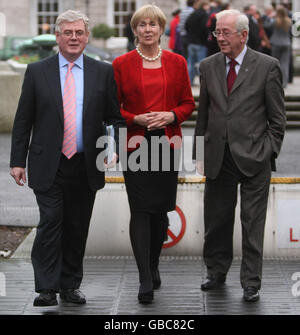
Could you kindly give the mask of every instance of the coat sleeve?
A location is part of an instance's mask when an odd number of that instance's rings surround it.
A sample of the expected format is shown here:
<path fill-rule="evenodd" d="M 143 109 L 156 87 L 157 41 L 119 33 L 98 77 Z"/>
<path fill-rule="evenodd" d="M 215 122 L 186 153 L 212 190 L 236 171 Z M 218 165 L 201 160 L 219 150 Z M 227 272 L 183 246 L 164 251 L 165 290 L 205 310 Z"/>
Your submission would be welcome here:
<path fill-rule="evenodd" d="M 33 76 L 32 69 L 29 64 L 25 73 L 24 80 L 18 105 L 14 121 L 12 133 L 11 151 L 10 160 L 10 167 L 26 167 L 26 161 L 31 132 L 34 123 L 35 115 L 35 92 Z"/>
<path fill-rule="evenodd" d="M 108 74 L 107 81 L 107 85 L 106 87 L 107 91 L 108 103 L 108 107 L 106 110 L 105 119 L 105 123 L 108 125 L 112 125 L 114 129 L 114 138 L 116 145 L 116 150 L 118 154 L 119 142 L 119 130 L 120 128 L 124 128 L 126 127 L 126 123 L 124 119 L 120 113 L 120 106 L 118 100 L 116 81 L 115 81 L 113 68 L 111 67 Z"/>
<path fill-rule="evenodd" d="M 191 88 L 188 72 L 186 62 L 185 60 L 182 60 L 182 73 L 181 78 L 182 82 L 181 91 L 181 97 L 180 101 L 176 107 L 171 110 L 175 112 L 176 116 L 177 123 L 179 124 L 183 122 L 188 119 L 194 110 L 195 108 L 195 104 Z"/>
<path fill-rule="evenodd" d="M 120 68 L 120 62 L 117 61 L 119 60 L 115 60 L 113 63 L 114 73 L 115 79 L 117 86 L 117 94 L 120 106 L 120 111 L 126 122 L 127 126 L 131 126 L 133 124 L 133 120 L 136 115 L 136 114 L 131 113 L 123 108 L 124 100 L 124 99 L 122 91 L 121 79 Z"/>
<path fill-rule="evenodd" d="M 196 125 L 194 134 L 193 151 L 193 160 L 197 160 L 195 159 L 200 156 L 197 154 L 197 150 L 201 149 L 196 147 L 198 142 L 197 137 L 202 136 L 204 136 L 207 127 L 208 119 L 208 115 L 209 97 L 207 87 L 207 79 L 205 74 L 205 70 L 203 62 L 200 65 L 200 87 L 199 104 Z"/>
<path fill-rule="evenodd" d="M 286 118 L 284 100 L 284 92 L 282 86 L 282 75 L 279 62 L 274 60 L 270 69 L 267 80 L 265 92 L 265 102 L 267 109 L 268 129 L 267 134 L 271 142 L 272 147 L 273 151 L 273 158 L 276 158 L 279 154 L 283 139 L 286 125 Z"/>

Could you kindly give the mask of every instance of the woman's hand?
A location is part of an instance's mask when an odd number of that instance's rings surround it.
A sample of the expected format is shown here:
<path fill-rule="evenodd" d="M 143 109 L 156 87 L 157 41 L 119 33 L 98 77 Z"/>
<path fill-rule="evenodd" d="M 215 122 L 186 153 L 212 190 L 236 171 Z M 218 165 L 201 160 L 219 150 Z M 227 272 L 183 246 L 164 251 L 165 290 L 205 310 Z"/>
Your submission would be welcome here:
<path fill-rule="evenodd" d="M 150 120 L 150 113 L 146 113 L 144 114 L 136 115 L 133 120 L 134 123 L 146 128 L 148 127 Z"/>
<path fill-rule="evenodd" d="M 162 129 L 166 127 L 168 125 L 174 122 L 174 116 L 173 112 L 159 111 L 154 111 L 149 113 L 149 122 L 147 127 L 149 131 L 158 129 Z"/>

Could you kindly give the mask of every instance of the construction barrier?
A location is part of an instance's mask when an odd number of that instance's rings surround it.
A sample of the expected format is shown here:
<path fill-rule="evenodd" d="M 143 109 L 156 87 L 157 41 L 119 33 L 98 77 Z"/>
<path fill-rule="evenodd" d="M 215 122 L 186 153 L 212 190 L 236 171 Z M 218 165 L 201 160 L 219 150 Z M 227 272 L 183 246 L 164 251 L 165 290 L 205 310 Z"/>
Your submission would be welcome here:
<path fill-rule="evenodd" d="M 132 255 L 129 237 L 129 223 L 130 215 L 127 197 L 123 177 L 106 177 L 106 185 L 104 189 L 97 193 L 91 224 L 86 253 L 88 255 Z M 300 239 L 300 178 L 287 177 L 289 178 L 272 178 L 271 181 L 265 232 L 264 257 L 299 257 Z M 203 211 L 204 178 L 179 178 L 177 197 L 177 207 L 176 211 L 169 213 L 170 223 L 168 235 L 169 239 L 165 244 L 162 254 L 175 256 L 186 255 L 202 255 L 204 234 Z M 234 237 L 234 256 L 241 256 L 241 240 L 240 203 L 238 199 L 235 222 Z"/>

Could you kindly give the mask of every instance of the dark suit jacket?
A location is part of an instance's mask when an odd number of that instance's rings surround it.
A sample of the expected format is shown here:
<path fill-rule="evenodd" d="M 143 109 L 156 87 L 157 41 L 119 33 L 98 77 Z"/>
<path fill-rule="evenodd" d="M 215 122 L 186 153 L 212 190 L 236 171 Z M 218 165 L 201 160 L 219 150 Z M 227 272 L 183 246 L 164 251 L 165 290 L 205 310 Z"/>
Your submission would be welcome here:
<path fill-rule="evenodd" d="M 204 161 L 205 175 L 212 179 L 216 178 L 221 168 L 226 140 L 228 141 L 232 155 L 239 169 L 247 176 L 252 176 L 259 172 L 268 160 L 274 160 L 279 153 L 284 135 L 286 120 L 284 102 L 284 94 L 282 86 L 282 76 L 279 63 L 276 59 L 248 48 L 238 75 L 229 97 L 227 93 L 225 57 L 221 52 L 202 61 L 200 65 L 200 77 L 201 85 L 200 92 L 199 109 L 195 131 L 195 136 L 204 136 Z"/>
<path fill-rule="evenodd" d="M 47 191 L 54 181 L 60 161 L 64 129 L 63 104 L 61 92 L 58 54 L 39 62 L 28 65 L 25 75 L 22 91 L 15 118 L 12 135 L 11 160 L 10 167 L 26 167 L 26 160 L 29 149 L 28 162 L 28 175 L 29 187 L 39 191 Z M 120 114 L 115 81 L 112 66 L 92 59 L 84 55 L 84 91 L 83 114 L 83 137 L 86 166 L 90 188 L 94 191 L 104 187 L 104 173 L 96 169 L 96 157 L 103 149 L 96 149 L 96 141 L 103 133 L 103 123 L 112 124 L 116 127 L 126 127 L 125 121 Z"/>

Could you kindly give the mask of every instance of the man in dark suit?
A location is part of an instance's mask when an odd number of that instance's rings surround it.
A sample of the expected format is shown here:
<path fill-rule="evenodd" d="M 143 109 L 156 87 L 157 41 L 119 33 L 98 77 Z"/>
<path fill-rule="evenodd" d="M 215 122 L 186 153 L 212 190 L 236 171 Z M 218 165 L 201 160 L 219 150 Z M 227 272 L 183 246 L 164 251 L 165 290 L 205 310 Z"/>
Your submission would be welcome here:
<path fill-rule="evenodd" d="M 259 29 L 260 31 L 259 26 L 257 19 L 256 20 L 255 16 L 257 12 L 257 7 L 254 5 L 249 5 L 245 7 L 244 8 L 244 12 L 247 16 L 249 20 L 249 27 L 248 40 L 247 45 L 252 49 L 257 51 L 260 50 L 261 44 L 261 39 Z"/>
<path fill-rule="evenodd" d="M 202 290 L 214 289 L 224 283 L 233 258 L 233 229 L 238 186 L 240 182 L 241 201 L 242 245 L 241 284 L 244 290 L 244 300 L 256 301 L 259 297 L 261 282 L 264 230 L 271 171 L 271 166 L 275 167 L 275 159 L 278 155 L 283 140 L 286 122 L 280 65 L 276 59 L 254 51 L 246 46 L 249 28 L 247 16 L 235 10 L 229 10 L 218 13 L 215 33 L 221 52 L 202 61 L 200 68 L 200 79 L 201 83 L 199 109 L 195 134 L 197 140 L 204 135 L 204 161 L 197 161 L 198 171 L 206 176 L 204 199 L 204 215 L 205 227 L 204 258 L 208 275 L 207 279 L 201 286 Z M 194 157 L 199 156 L 194 146 Z"/>
<path fill-rule="evenodd" d="M 88 17 L 78 11 L 67 11 L 58 16 L 55 28 L 59 54 L 33 64 L 29 64 L 25 76 L 22 91 L 15 118 L 12 136 L 11 159 L 10 163 L 11 173 L 17 184 L 23 186 L 26 181 L 26 158 L 28 153 L 28 175 L 29 185 L 34 191 L 40 211 L 40 219 L 32 251 L 32 261 L 35 277 L 35 289 L 39 294 L 34 301 L 34 306 L 49 306 L 57 304 L 56 292 L 60 292 L 60 298 L 68 302 L 81 304 L 87 301 L 79 289 L 83 275 L 83 260 L 88 232 L 96 191 L 104 187 L 104 168 L 97 170 L 96 159 L 102 148 L 96 148 L 97 139 L 103 135 L 103 122 L 114 125 L 118 141 L 118 127 L 125 127 L 125 122 L 120 114 L 112 65 L 96 61 L 82 54 L 89 37 Z"/>

